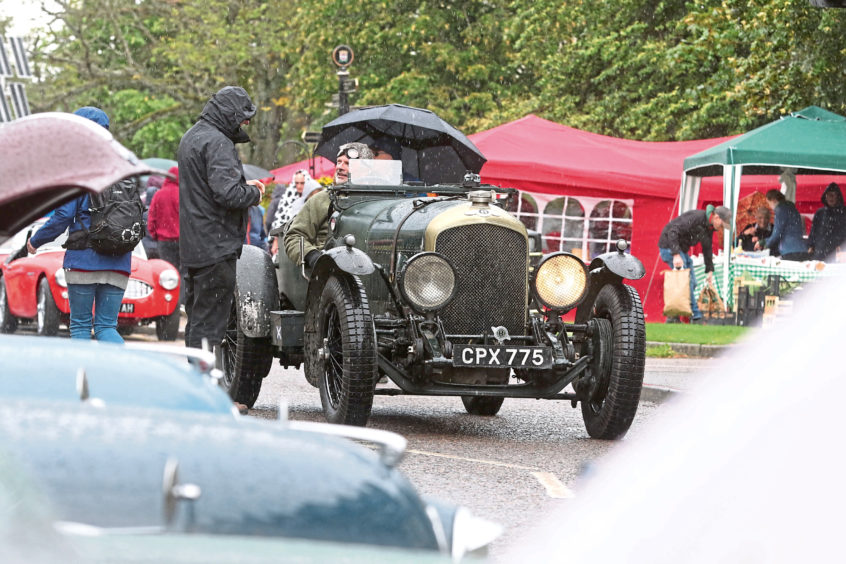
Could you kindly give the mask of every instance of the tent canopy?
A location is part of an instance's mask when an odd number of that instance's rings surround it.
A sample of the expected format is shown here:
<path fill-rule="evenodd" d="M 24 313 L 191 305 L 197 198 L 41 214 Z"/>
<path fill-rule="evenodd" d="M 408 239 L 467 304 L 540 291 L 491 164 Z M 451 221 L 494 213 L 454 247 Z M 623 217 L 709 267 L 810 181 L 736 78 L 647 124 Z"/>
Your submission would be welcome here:
<path fill-rule="evenodd" d="M 742 135 L 735 137 L 684 159 L 684 171 L 689 176 L 723 176 L 725 166 L 743 165 L 743 174 L 780 174 L 784 168 L 794 168 L 796 174 L 818 174 L 822 171 L 846 173 L 846 118 L 815 106 L 811 106 Z"/>
<path fill-rule="evenodd" d="M 582 194 L 589 192 L 605 195 L 616 193 L 628 197 L 635 193 L 641 196 L 675 199 L 684 157 L 726 140 L 726 138 L 676 142 L 650 142 L 617 138 L 579 130 L 532 115 L 469 136 L 471 140 L 482 150 L 488 160 L 481 170 L 482 179 L 493 184 L 518 187 L 524 190 L 548 193 L 564 193 L 575 190 Z"/>

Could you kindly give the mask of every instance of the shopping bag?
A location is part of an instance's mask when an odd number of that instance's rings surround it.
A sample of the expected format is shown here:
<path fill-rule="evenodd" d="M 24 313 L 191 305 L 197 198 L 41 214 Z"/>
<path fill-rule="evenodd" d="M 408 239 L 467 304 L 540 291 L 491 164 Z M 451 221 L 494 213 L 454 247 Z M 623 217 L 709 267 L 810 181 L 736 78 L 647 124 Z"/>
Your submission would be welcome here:
<path fill-rule="evenodd" d="M 700 310 L 705 318 L 725 318 L 725 307 L 724 303 L 716 289 L 712 283 L 708 283 L 702 288 L 697 302 Z"/>
<path fill-rule="evenodd" d="M 690 269 L 676 269 L 664 271 L 664 308 L 663 312 L 666 317 L 692 316 L 692 312 L 690 300 Z"/>

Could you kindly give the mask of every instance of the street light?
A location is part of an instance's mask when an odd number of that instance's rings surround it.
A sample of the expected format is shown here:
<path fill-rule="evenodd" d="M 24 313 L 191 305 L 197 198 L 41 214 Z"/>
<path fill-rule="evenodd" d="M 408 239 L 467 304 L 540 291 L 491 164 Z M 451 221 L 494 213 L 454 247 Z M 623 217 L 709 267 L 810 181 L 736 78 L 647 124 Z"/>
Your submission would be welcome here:
<path fill-rule="evenodd" d="M 348 94 L 356 91 L 357 81 L 349 79 L 349 73 L 347 69 L 351 64 L 354 59 L 354 52 L 348 45 L 340 45 L 335 47 L 332 53 L 332 61 L 338 68 L 337 74 L 339 83 L 338 98 L 338 115 L 340 116 L 349 113 Z"/>

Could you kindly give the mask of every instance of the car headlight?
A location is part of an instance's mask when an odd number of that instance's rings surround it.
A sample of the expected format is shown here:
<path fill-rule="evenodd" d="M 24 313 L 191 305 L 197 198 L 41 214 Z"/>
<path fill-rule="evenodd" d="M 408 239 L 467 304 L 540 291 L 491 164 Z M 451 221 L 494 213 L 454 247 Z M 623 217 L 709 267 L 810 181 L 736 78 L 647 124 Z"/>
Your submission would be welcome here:
<path fill-rule="evenodd" d="M 160 273 L 159 278 L 159 284 L 166 290 L 171 290 L 175 289 L 178 285 L 179 281 L 179 274 L 176 270 L 172 269 L 166 269 Z"/>
<path fill-rule="evenodd" d="M 65 272 L 64 268 L 59 268 L 54 274 L 54 278 L 57 284 L 61 287 L 66 288 L 67 286 Z"/>
<path fill-rule="evenodd" d="M 451 301 L 455 293 L 455 272 L 449 261 L 442 255 L 432 252 L 424 252 L 413 256 L 405 265 L 400 275 L 399 282 L 399 288 L 403 296 L 415 311 L 422 313 L 442 309 Z"/>
<path fill-rule="evenodd" d="M 535 271 L 533 288 L 538 301 L 549 309 L 560 310 L 570 309 L 579 303 L 584 297 L 587 287 L 587 271 L 583 262 L 577 257 L 571 254 L 560 252 L 545 256 Z"/>

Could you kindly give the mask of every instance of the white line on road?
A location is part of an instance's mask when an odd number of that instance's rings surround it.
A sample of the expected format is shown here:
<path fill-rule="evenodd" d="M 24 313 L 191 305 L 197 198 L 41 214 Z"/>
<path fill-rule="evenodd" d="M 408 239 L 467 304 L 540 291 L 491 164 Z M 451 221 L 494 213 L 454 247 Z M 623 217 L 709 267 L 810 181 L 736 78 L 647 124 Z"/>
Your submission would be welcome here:
<path fill-rule="evenodd" d="M 575 497 L 574 492 L 568 488 L 554 475 L 548 472 L 530 472 L 544 487 L 550 497 L 558 499 L 570 499 Z"/>
<path fill-rule="evenodd" d="M 568 488 L 553 474 L 549 472 L 545 472 L 536 467 L 531 467 L 489 460 L 471 458 L 426 451 L 409 449 L 405 452 L 426 456 L 429 456 L 484 464 L 496 466 L 530 471 L 530 474 L 535 477 L 544 488 L 550 497 L 558 499 L 570 499 L 575 497 L 575 494 Z"/>
<path fill-rule="evenodd" d="M 408 449 L 406 452 L 416 454 L 427 456 L 439 457 L 443 458 L 473 462 L 503 467 L 534 471 L 540 469 L 536 467 L 531 467 L 512 464 L 490 460 L 477 459 L 426 451 Z"/>

